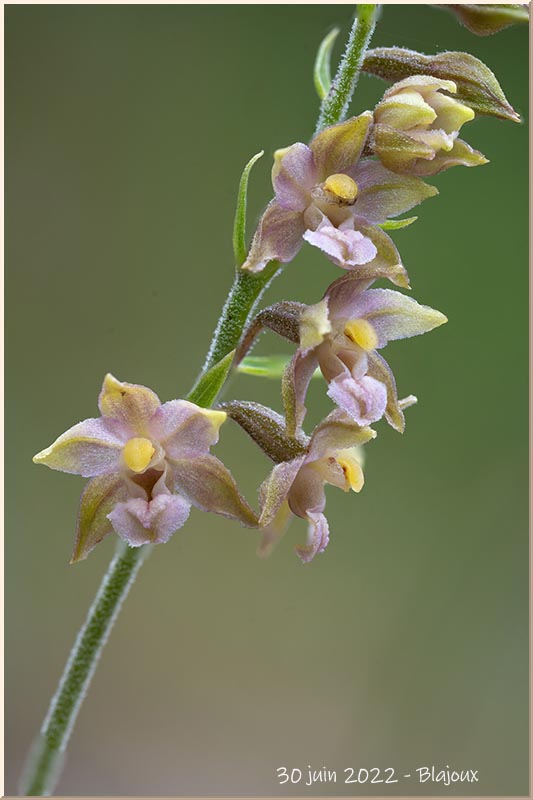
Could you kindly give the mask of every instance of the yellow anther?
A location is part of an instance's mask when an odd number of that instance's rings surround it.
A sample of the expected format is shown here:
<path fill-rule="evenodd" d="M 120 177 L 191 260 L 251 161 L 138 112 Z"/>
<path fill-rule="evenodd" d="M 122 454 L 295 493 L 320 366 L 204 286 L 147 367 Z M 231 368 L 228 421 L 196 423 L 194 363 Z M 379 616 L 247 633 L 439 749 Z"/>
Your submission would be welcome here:
<path fill-rule="evenodd" d="M 355 448 L 349 448 L 342 451 L 338 451 L 336 458 L 337 462 L 342 469 L 349 488 L 356 492 L 360 491 L 364 484 L 364 476 L 362 468 L 354 452 Z"/>
<path fill-rule="evenodd" d="M 123 452 L 124 461 L 129 469 L 136 473 L 142 473 L 147 467 L 155 453 L 155 449 L 150 440 L 141 437 L 137 437 L 129 440 L 124 447 Z"/>
<path fill-rule="evenodd" d="M 358 193 L 358 188 L 356 183 L 352 178 L 345 174 L 333 174 L 328 177 L 324 184 L 324 189 L 328 194 L 332 195 L 335 200 L 348 205 L 355 203 Z"/>
<path fill-rule="evenodd" d="M 378 337 L 374 327 L 368 320 L 361 318 L 347 323 L 344 329 L 344 333 L 351 341 L 360 346 L 363 350 L 368 351 L 374 350 L 377 346 L 378 342 Z"/>

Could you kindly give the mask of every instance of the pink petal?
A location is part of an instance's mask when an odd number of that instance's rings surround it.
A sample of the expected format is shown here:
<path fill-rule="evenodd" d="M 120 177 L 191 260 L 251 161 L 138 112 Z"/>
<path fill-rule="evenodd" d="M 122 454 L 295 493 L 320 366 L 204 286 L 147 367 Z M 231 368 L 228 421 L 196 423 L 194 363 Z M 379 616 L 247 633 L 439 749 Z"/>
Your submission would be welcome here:
<path fill-rule="evenodd" d="M 294 480 L 288 495 L 288 501 L 292 512 L 296 515 L 303 519 L 307 518 L 309 511 L 323 511 L 326 501 L 324 489 L 324 480 L 321 474 L 309 463 L 302 466 Z"/>
<path fill-rule="evenodd" d="M 303 563 L 308 563 L 318 554 L 324 551 L 329 541 L 329 528 L 327 520 L 323 513 L 320 512 L 310 511 L 307 516 L 309 524 L 308 531 L 308 543 L 304 546 L 297 546 L 295 549 Z"/>
<path fill-rule="evenodd" d="M 380 223 L 406 212 L 424 200 L 438 194 L 438 190 L 434 187 L 423 182 L 420 178 L 398 175 L 388 170 L 378 161 L 363 158 L 351 174 L 358 185 L 359 193 L 354 208 L 357 214 L 372 223 Z"/>
<path fill-rule="evenodd" d="M 261 511 L 259 521 L 260 527 L 270 526 L 278 514 L 289 493 L 294 482 L 305 460 L 305 456 L 278 464 L 274 467 L 259 489 L 259 496 Z"/>
<path fill-rule="evenodd" d="M 306 414 L 305 399 L 309 384 L 318 363 L 315 352 L 311 351 L 304 356 L 298 350 L 287 366 L 283 376 L 282 385 L 282 394 L 288 434 L 293 437 L 301 426 Z"/>
<path fill-rule="evenodd" d="M 277 202 L 281 208 L 293 211 L 304 211 L 309 203 L 309 193 L 317 181 L 317 173 L 312 152 L 305 144 L 297 143 L 287 149 L 275 163 L 273 171 L 273 185 L 275 190 Z"/>
<path fill-rule="evenodd" d="M 350 306 L 350 312 L 354 319 L 364 318 L 371 322 L 378 336 L 378 348 L 384 347 L 388 341 L 411 337 L 425 333 L 445 323 L 447 319 L 442 313 L 427 306 L 417 303 L 414 299 L 393 290 L 383 289 L 368 289 L 357 297 L 355 302 Z"/>
<path fill-rule="evenodd" d="M 157 395 L 150 389 L 144 386 L 120 381 L 110 374 L 106 374 L 99 397 L 99 408 L 103 417 L 112 419 L 128 425 L 132 429 L 138 431 L 139 435 L 143 435 L 143 426 L 152 416 L 161 403 Z"/>
<path fill-rule="evenodd" d="M 347 413 L 360 425 L 365 426 L 382 418 L 385 412 L 387 401 L 387 391 L 385 385 L 371 377 L 365 376 L 355 380 L 347 371 L 330 382 L 327 393 L 338 406 Z"/>
<path fill-rule="evenodd" d="M 306 230 L 303 237 L 308 243 L 319 248 L 337 265 L 345 269 L 350 269 L 367 263 L 373 260 L 377 254 L 377 249 L 371 240 L 360 232 L 353 229 L 351 220 L 347 220 L 337 228 L 324 217 L 316 231 Z"/>
<path fill-rule="evenodd" d="M 165 403 L 157 410 L 149 423 L 149 431 L 152 437 L 162 445 L 168 457 L 172 459 L 192 458 L 208 453 L 210 447 L 218 442 L 220 426 L 224 420 L 226 415 L 220 412 L 203 409 L 190 402 L 183 400 L 174 400 Z"/>
<path fill-rule="evenodd" d="M 36 455 L 33 459 L 35 463 L 41 463 L 53 469 L 89 477 L 115 472 L 120 468 L 122 448 L 128 438 L 128 429 L 114 424 L 109 426 L 103 418 L 91 418 L 78 423 L 64 433 L 49 447 Z"/>
<path fill-rule="evenodd" d="M 252 242 L 251 248 L 246 261 L 241 268 L 254 272 L 260 272 L 271 260 L 277 260 L 283 263 L 289 262 L 296 256 L 302 245 L 302 237 L 305 230 L 302 212 L 283 209 L 276 201 L 272 201 L 262 216 Z"/>
<path fill-rule="evenodd" d="M 175 531 L 183 526 L 189 515 L 191 506 L 189 502 L 179 495 L 159 494 L 150 501 L 137 498 L 130 499 L 123 503 L 118 503 L 108 517 L 115 530 L 130 546 L 135 547 L 150 543 L 166 543 Z"/>
<path fill-rule="evenodd" d="M 240 493 L 231 473 L 220 460 L 211 455 L 205 455 L 192 459 L 174 461 L 171 468 L 176 489 L 181 493 L 193 504 L 202 510 L 216 513 L 237 520 L 247 527 L 257 527 L 258 521 L 257 516 Z"/>
<path fill-rule="evenodd" d="M 326 294 L 328 301 L 328 306 L 331 320 L 334 327 L 344 322 L 347 318 L 351 319 L 355 317 L 351 312 L 352 307 L 356 305 L 361 294 L 370 286 L 373 281 L 372 279 L 359 279 L 357 272 L 353 271 L 343 275 L 331 284 L 328 288 Z"/>
<path fill-rule="evenodd" d="M 335 409 L 315 428 L 312 434 L 309 448 L 308 461 L 312 462 L 325 459 L 329 461 L 330 456 L 335 456 L 337 451 L 364 445 L 375 437 L 375 432 L 368 427 L 362 427 L 343 411 Z"/>

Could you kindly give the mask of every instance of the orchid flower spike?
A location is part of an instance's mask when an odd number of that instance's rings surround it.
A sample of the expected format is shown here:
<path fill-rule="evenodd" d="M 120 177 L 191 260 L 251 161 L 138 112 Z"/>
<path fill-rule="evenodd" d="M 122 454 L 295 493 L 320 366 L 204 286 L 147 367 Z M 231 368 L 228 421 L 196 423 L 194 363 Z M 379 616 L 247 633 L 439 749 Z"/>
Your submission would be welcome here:
<path fill-rule="evenodd" d="M 227 417 L 225 412 L 201 408 L 185 400 L 175 400 L 162 404 L 156 394 L 148 387 L 122 382 L 107 374 L 99 398 L 100 417 L 82 421 L 65 432 L 49 447 L 36 455 L 33 460 L 54 469 L 91 478 L 82 494 L 75 547 L 72 562 L 80 561 L 113 529 L 131 546 L 167 542 L 173 533 L 183 526 L 190 513 L 191 505 L 236 519 L 253 528 L 258 519 L 239 493 L 231 473 L 208 449 L 218 441 L 220 427 Z"/>
<path fill-rule="evenodd" d="M 276 464 L 259 489 L 261 511 L 259 525 L 263 530 L 257 554 L 265 557 L 283 534 L 293 514 L 308 522 L 307 544 L 296 547 L 296 551 L 303 562 L 309 562 L 326 548 L 329 540 L 329 528 L 324 512 L 326 501 L 324 488 L 327 483 L 347 491 L 360 492 L 364 483 L 362 467 L 362 446 L 377 435 L 369 426 L 360 426 L 342 411 L 335 410 L 315 428 L 310 438 L 301 433 L 295 440 L 287 436 L 284 417 L 266 407 L 252 402 L 232 401 L 222 404 L 229 416 L 238 423 Z"/>
<path fill-rule="evenodd" d="M 437 194 L 437 189 L 424 183 L 419 178 L 398 176 L 373 159 L 361 158 L 374 119 L 369 111 L 323 130 L 312 139 L 309 146 L 299 142 L 276 152 L 272 176 L 275 198 L 266 209 L 260 221 L 243 268 L 254 272 L 261 271 L 269 261 L 276 260 L 286 263 L 294 258 L 305 241 L 321 249 L 332 262 L 344 269 L 355 270 L 362 265 L 381 268 L 385 265 L 396 266 L 400 263 L 399 256 L 391 240 L 378 226 L 391 217 L 404 213 L 425 199 Z"/>
<path fill-rule="evenodd" d="M 290 432 L 300 427 L 306 412 L 305 397 L 310 379 L 318 366 L 328 384 L 328 396 L 359 425 L 367 425 L 377 421 L 384 416 L 392 427 L 403 433 L 405 422 L 392 371 L 379 352 L 389 341 L 406 338 L 425 333 L 445 323 L 448 319 L 440 312 L 418 303 L 413 299 L 394 290 L 382 289 L 367 289 L 368 283 L 349 275 L 339 279 L 328 288 L 322 301 L 313 306 L 307 306 L 300 314 L 299 346 L 284 375 L 283 393 Z"/>
<path fill-rule="evenodd" d="M 449 95 L 457 92 L 455 81 L 441 79 L 427 75 L 413 75 L 396 83 L 388 89 L 374 111 L 374 124 L 370 139 L 370 147 L 385 167 L 397 173 L 419 175 L 434 175 L 455 165 L 476 166 L 488 163 L 484 156 L 458 137 L 460 129 L 464 123 L 475 119 L 474 110 Z"/>

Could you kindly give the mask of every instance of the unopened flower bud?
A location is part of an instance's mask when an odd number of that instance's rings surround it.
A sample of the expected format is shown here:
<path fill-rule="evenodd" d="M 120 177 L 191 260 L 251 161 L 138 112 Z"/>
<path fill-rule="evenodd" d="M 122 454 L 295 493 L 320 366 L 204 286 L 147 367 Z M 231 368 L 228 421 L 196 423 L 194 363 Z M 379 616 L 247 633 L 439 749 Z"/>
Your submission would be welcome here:
<path fill-rule="evenodd" d="M 374 112 L 375 124 L 372 136 L 372 149 L 386 167 L 396 172 L 430 175 L 457 164 L 472 166 L 486 163 L 486 159 L 456 137 L 463 124 L 474 119 L 475 114 L 471 107 L 448 95 L 456 93 L 457 88 L 455 82 L 424 75 L 413 75 L 396 83 L 386 92 Z"/>

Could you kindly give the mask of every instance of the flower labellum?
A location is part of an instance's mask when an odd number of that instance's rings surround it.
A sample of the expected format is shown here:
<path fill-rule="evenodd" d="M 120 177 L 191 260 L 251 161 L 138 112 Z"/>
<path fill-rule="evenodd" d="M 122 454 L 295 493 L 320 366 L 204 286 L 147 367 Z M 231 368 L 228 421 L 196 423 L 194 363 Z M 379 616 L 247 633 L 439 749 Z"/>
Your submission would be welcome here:
<path fill-rule="evenodd" d="M 367 288 L 369 283 L 348 275 L 337 280 L 328 288 L 322 301 L 300 312 L 300 345 L 285 373 L 283 392 L 290 432 L 299 429 L 306 413 L 305 398 L 308 386 L 315 369 L 319 367 L 328 384 L 328 394 L 339 407 L 360 425 L 368 425 L 384 417 L 398 431 L 403 432 L 405 423 L 397 395 L 395 379 L 389 366 L 378 351 L 390 341 L 423 334 L 446 322 L 446 317 L 438 311 L 419 304 L 412 298 L 392 290 Z"/>

